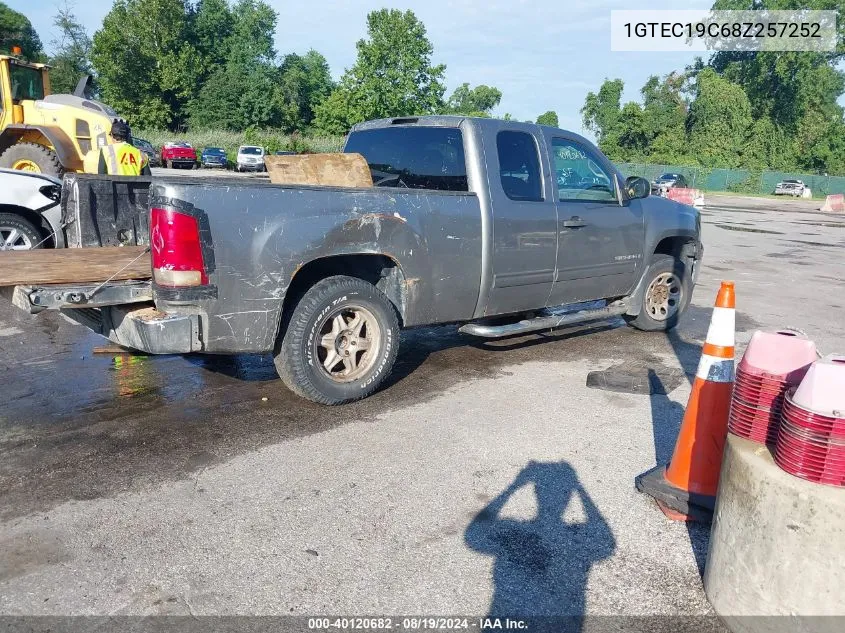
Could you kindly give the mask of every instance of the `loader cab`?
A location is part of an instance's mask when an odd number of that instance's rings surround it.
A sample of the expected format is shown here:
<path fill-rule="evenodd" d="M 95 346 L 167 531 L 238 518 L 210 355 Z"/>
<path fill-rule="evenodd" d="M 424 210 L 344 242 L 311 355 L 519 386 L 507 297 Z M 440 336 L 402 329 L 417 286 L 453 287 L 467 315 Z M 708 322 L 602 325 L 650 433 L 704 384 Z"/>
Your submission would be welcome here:
<path fill-rule="evenodd" d="M 46 64 L 32 63 L 26 62 L 13 55 L 0 55 L 0 129 L 4 129 L 7 125 L 24 123 L 23 101 L 38 101 L 49 95 L 51 91 L 49 76 L 49 68 Z"/>

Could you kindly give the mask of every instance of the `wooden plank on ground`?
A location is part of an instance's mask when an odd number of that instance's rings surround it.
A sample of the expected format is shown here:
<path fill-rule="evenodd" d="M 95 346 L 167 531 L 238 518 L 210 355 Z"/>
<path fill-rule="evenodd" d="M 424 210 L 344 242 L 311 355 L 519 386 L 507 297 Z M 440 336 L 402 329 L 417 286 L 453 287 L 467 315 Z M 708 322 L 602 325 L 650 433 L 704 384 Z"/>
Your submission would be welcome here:
<path fill-rule="evenodd" d="M 46 249 L 23 251 L 0 251 L 0 286 L 96 282 L 102 282 L 114 276 L 114 280 L 139 279 L 147 279 L 151 277 L 151 262 L 149 253 L 145 253 L 146 247 L 140 246 L 117 247 Z"/>
<path fill-rule="evenodd" d="M 272 184 L 301 185 L 316 185 L 361 188 L 369 188 L 373 186 L 371 173 L 364 157 L 357 153 L 324 153 L 320 154 L 265 156 L 265 164 Z"/>

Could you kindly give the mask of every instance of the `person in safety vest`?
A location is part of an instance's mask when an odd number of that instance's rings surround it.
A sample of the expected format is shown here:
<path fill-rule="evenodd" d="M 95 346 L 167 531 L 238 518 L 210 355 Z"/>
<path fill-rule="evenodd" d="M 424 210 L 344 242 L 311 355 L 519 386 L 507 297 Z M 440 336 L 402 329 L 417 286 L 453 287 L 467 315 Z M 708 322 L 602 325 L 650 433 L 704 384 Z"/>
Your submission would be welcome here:
<path fill-rule="evenodd" d="M 131 135 L 129 126 L 125 121 L 117 120 L 112 124 L 110 134 L 114 142 L 100 148 L 97 173 L 101 174 L 131 176 L 151 175 L 149 164 L 145 154 L 128 142 Z"/>

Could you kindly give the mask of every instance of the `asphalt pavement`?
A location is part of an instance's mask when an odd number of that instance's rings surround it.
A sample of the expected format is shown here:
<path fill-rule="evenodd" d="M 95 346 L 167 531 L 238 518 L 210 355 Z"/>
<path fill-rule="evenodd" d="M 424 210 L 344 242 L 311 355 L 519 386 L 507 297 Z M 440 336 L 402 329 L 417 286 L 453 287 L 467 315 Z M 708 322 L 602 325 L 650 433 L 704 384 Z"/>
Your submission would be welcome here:
<path fill-rule="evenodd" d="M 800 327 L 826 352 L 842 351 L 845 338 L 845 216 L 818 213 L 814 201 L 754 200 L 719 195 L 703 210 L 705 259 L 691 307 L 678 330 L 670 335 L 633 331 L 619 321 L 492 342 L 458 335 L 454 327 L 425 328 L 403 333 L 397 368 L 388 388 L 361 403 L 330 409 L 297 399 L 277 381 L 270 357 L 156 357 L 94 354 L 104 340 L 50 312 L 31 317 L 0 302 L 0 366 L 4 382 L 0 432 L 0 614 L 419 614 L 710 615 L 701 584 L 709 527 L 669 522 L 650 500 L 634 491 L 634 476 L 670 458 L 720 279 L 736 280 L 738 353 L 757 328 Z M 587 374 L 607 370 L 652 388 L 629 393 L 587 387 Z"/>

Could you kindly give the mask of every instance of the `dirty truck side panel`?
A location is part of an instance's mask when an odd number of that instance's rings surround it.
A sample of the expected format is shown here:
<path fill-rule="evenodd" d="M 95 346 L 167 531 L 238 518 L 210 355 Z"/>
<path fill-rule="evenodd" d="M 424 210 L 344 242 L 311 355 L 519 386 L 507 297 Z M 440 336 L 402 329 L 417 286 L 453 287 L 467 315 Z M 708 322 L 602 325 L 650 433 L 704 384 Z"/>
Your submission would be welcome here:
<path fill-rule="evenodd" d="M 205 216 L 210 232 L 214 266 L 208 278 L 216 293 L 156 289 L 155 296 L 158 308 L 171 312 L 199 310 L 204 351 L 216 353 L 272 351 L 277 336 L 285 294 L 297 272 L 314 260 L 349 254 L 379 254 L 394 260 L 402 275 L 402 321 L 405 326 L 472 319 L 478 297 L 481 272 L 481 214 L 477 197 L 471 194 L 408 191 L 394 188 L 353 189 L 264 185 L 239 181 L 216 181 L 211 184 L 175 179 L 155 182 L 151 194 L 151 205 L 190 202 L 197 214 Z"/>

